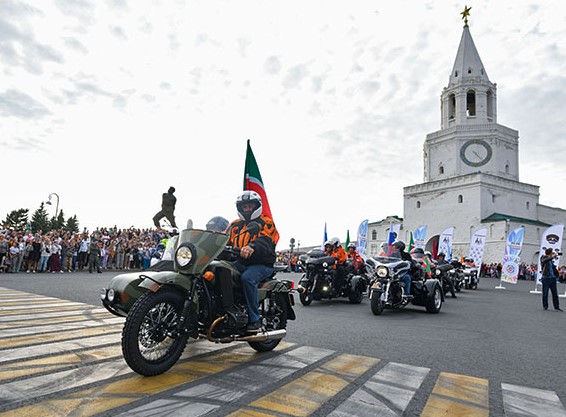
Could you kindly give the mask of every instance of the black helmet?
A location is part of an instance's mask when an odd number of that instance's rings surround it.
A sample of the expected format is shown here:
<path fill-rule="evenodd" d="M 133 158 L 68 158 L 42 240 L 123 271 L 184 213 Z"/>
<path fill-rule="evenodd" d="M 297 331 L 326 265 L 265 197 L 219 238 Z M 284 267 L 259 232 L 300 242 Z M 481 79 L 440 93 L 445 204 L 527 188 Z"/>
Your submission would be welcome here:
<path fill-rule="evenodd" d="M 404 251 L 406 246 L 404 242 L 402 241 L 397 241 L 393 243 L 393 246 L 396 247 L 400 251 Z"/>
<path fill-rule="evenodd" d="M 425 254 L 424 249 L 416 247 L 418 248 L 415 248 L 410 252 L 414 254 L 419 254 L 423 255 Z"/>
<path fill-rule="evenodd" d="M 447 256 L 444 254 L 446 253 L 440 252 L 439 252 L 437 256 L 440 257 L 442 256 L 443 257 Z"/>
<path fill-rule="evenodd" d="M 220 216 L 215 216 L 208 221 L 206 225 L 206 230 L 209 231 L 220 233 L 224 233 L 228 227 L 229 223 L 228 220 Z"/>

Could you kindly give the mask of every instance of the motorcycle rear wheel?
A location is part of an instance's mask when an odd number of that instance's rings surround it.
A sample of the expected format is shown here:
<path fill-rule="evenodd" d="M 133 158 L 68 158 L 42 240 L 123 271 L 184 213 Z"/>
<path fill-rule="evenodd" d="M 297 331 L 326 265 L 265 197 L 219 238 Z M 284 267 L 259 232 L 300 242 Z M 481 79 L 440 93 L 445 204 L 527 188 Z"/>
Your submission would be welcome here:
<path fill-rule="evenodd" d="M 163 287 L 157 292 L 148 292 L 141 296 L 135 303 L 127 316 L 122 334 L 122 351 L 127 364 L 137 373 L 144 376 L 152 376 L 164 373 L 176 363 L 183 352 L 189 335 L 185 333 L 175 336 L 184 301 L 183 294 L 168 287 Z"/>
<path fill-rule="evenodd" d="M 442 295 L 441 290 L 439 286 L 435 286 L 433 296 L 428 298 L 426 304 L 426 312 L 431 313 L 435 314 L 439 312 L 442 306 Z"/>
<path fill-rule="evenodd" d="M 275 293 L 263 300 L 263 306 L 260 306 L 260 310 L 265 312 L 262 318 L 267 331 L 286 329 L 287 317 L 288 317 L 287 306 L 284 297 L 289 296 L 284 293 Z M 280 343 L 281 339 L 276 339 L 268 341 L 248 342 L 253 349 L 259 352 L 267 352 L 272 350 Z"/>
<path fill-rule="evenodd" d="M 359 304 L 362 302 L 363 298 L 363 294 L 362 290 L 360 286 L 356 286 L 354 290 L 349 293 L 349 302 L 352 304 Z"/>

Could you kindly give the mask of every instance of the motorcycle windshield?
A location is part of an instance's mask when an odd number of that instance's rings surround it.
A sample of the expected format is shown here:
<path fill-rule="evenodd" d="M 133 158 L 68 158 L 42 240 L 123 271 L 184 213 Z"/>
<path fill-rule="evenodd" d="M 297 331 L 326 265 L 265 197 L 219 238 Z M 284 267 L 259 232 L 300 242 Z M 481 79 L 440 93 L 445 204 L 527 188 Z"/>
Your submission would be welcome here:
<path fill-rule="evenodd" d="M 396 257 L 373 257 L 374 260 L 382 264 L 385 264 L 398 263 L 401 261 L 400 258 Z"/>
<path fill-rule="evenodd" d="M 203 230 L 193 229 L 185 229 L 180 233 L 177 247 L 189 242 L 196 250 L 196 259 L 193 260 L 190 268 L 183 272 L 191 274 L 201 273 L 223 250 L 225 248 L 228 241 L 228 236 L 222 233 L 217 233 Z"/>

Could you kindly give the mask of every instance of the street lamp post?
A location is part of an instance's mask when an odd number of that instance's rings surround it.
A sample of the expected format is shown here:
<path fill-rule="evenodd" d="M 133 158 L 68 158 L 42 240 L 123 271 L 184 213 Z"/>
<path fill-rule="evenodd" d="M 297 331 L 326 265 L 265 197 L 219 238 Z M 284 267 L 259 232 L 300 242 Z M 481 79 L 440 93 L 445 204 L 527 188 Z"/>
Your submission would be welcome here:
<path fill-rule="evenodd" d="M 54 196 L 57 198 L 56 203 L 55 219 L 57 219 L 59 202 L 59 197 L 57 193 L 50 193 L 48 197 L 48 201 L 45 203 L 48 205 L 52 205 L 51 200 L 53 195 Z"/>

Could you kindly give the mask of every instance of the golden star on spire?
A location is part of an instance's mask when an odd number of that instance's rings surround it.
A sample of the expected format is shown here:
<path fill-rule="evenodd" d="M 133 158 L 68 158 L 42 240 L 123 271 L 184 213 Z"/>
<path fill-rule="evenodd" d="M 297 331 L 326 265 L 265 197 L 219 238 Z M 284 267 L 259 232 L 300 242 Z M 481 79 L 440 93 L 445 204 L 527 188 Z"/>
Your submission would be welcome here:
<path fill-rule="evenodd" d="M 468 18 L 470 15 L 470 13 L 471 7 L 468 7 L 466 4 L 464 10 L 464 11 L 460 13 L 462 16 L 463 21 L 464 19 L 465 26 L 468 26 Z"/>

